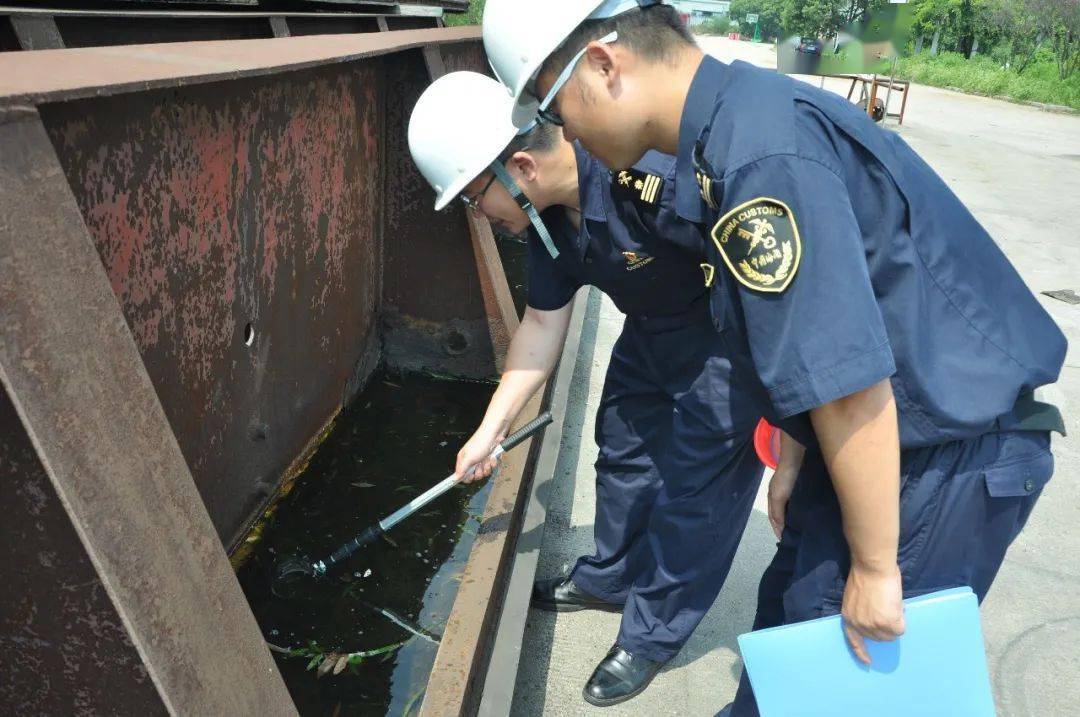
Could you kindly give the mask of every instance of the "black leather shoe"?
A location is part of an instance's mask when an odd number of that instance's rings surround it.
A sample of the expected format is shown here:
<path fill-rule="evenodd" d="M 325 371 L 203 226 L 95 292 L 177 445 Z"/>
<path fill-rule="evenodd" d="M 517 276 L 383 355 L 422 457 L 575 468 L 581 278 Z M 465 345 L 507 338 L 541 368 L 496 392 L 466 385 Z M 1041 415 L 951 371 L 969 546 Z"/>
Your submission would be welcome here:
<path fill-rule="evenodd" d="M 645 690 L 665 663 L 650 660 L 633 654 L 615 645 L 594 671 L 583 691 L 584 700 L 593 705 L 603 707 L 615 705 L 629 700 Z"/>
<path fill-rule="evenodd" d="M 543 610 L 557 612 L 570 612 L 591 609 L 601 610 L 611 612 L 621 612 L 623 604 L 612 603 L 593 596 L 578 588 L 569 577 L 556 578 L 536 581 L 533 588 L 531 601 L 533 606 Z"/>

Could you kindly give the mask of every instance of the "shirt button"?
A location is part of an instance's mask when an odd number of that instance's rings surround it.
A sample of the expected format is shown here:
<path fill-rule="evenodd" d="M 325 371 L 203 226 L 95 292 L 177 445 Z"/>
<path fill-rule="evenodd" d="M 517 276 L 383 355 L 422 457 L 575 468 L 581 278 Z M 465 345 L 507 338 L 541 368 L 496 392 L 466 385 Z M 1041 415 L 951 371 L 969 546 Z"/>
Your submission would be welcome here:
<path fill-rule="evenodd" d="M 1027 492 L 1032 492 L 1034 488 L 1034 484 L 1033 480 L 1029 479 L 1024 482 L 1024 487 Z"/>
<path fill-rule="evenodd" d="M 592 259 L 591 257 L 586 257 L 585 259 L 585 263 L 587 264 L 591 264 L 593 260 Z"/>

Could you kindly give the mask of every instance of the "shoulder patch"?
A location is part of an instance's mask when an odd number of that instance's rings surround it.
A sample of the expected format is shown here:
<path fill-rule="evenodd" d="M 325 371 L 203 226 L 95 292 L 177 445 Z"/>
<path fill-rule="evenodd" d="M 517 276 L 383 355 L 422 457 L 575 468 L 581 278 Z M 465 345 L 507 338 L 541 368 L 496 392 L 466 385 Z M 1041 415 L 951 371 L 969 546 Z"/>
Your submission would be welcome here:
<path fill-rule="evenodd" d="M 644 172 L 632 168 L 612 173 L 612 190 L 615 197 L 622 199 L 629 199 L 648 207 L 655 207 L 659 205 L 662 195 L 665 180 L 660 176 Z"/>
<path fill-rule="evenodd" d="M 711 235 L 714 244 L 730 271 L 741 284 L 756 291 L 778 293 L 785 291 L 795 276 L 801 260 L 801 240 L 794 215 L 786 204 L 773 198 L 759 197 L 736 207 L 721 217 L 712 230 Z"/>

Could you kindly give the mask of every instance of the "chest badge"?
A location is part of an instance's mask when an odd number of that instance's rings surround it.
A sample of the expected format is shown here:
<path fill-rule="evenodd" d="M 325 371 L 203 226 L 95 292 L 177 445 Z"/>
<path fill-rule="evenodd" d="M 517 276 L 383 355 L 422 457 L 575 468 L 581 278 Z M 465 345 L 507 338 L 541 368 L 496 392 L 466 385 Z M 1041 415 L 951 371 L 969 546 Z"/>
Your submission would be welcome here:
<path fill-rule="evenodd" d="M 772 293 L 780 293 L 786 290 L 796 274 L 802 254 L 801 240 L 794 215 L 786 204 L 776 199 L 761 197 L 738 206 L 725 214 L 711 230 L 712 240 L 728 268 L 740 283 L 753 290 Z"/>
<path fill-rule="evenodd" d="M 644 256 L 632 251 L 626 251 L 622 253 L 627 262 L 627 271 L 633 271 L 641 268 L 652 262 L 655 257 Z"/>

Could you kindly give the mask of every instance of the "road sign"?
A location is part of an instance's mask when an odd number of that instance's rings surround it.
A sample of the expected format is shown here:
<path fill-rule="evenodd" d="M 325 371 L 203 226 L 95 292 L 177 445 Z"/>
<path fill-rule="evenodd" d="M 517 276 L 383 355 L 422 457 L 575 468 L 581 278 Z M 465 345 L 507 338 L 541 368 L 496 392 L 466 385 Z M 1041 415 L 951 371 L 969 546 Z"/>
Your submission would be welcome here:
<path fill-rule="evenodd" d="M 758 14 L 748 13 L 745 19 L 747 23 L 757 23 L 759 18 Z"/>

